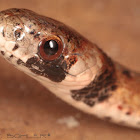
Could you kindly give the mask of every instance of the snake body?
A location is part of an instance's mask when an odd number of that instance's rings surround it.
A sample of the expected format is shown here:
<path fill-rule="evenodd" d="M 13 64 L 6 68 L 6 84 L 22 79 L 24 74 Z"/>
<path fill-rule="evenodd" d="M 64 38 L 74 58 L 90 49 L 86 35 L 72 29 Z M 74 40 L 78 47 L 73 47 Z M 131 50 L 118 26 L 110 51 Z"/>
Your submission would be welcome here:
<path fill-rule="evenodd" d="M 140 74 L 134 72 L 115 62 L 109 57 L 95 44 L 85 38 L 74 30 L 60 22 L 55 20 L 35 13 L 26 9 L 18 9 L 14 8 L 3 11 L 0 12 L 0 52 L 2 56 L 16 67 L 38 81 L 57 96 L 71 105 L 87 113 L 92 114 L 100 118 L 122 125 L 140 128 Z"/>

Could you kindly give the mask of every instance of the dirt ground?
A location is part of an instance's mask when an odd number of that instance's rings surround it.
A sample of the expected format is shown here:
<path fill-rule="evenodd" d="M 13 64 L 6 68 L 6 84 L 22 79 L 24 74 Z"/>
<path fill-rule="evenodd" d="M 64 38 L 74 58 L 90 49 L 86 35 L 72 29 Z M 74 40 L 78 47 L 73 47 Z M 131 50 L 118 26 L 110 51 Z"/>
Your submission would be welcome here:
<path fill-rule="evenodd" d="M 37 82 L 16 69 L 0 57 L 0 140 L 9 140 L 18 139 L 25 140 L 29 139 L 36 140 L 40 139 L 55 140 L 140 140 L 140 131 L 129 128 L 119 126 L 102 121 L 93 116 L 88 115 L 74 108 L 57 98 Z M 140 0 L 74 0 L 76 1 L 68 0 L 0 0 L 0 10 L 14 7 L 19 8 L 25 8 L 30 9 L 39 13 L 56 19 L 61 21 L 74 28 L 87 38 L 98 45 L 110 56 L 115 60 L 136 71 L 140 71 L 140 30 Z M 72 122 L 73 126 L 67 123 Z M 41 139 L 36 137 L 41 135 Z"/>

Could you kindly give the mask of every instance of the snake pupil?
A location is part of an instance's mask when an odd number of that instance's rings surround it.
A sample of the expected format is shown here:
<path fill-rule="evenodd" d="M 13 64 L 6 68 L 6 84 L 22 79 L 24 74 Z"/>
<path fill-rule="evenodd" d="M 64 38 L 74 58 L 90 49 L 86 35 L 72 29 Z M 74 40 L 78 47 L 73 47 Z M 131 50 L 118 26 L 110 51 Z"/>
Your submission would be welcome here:
<path fill-rule="evenodd" d="M 38 45 L 39 53 L 39 54 L 43 60 L 50 61 L 57 59 L 61 55 L 63 50 L 63 46 L 62 42 L 60 38 L 56 36 L 49 36 L 48 38 L 44 38 L 40 41 Z"/>
<path fill-rule="evenodd" d="M 46 55 L 55 55 L 57 53 L 58 49 L 58 43 L 54 40 L 49 40 L 45 42 L 44 47 L 44 51 Z"/>

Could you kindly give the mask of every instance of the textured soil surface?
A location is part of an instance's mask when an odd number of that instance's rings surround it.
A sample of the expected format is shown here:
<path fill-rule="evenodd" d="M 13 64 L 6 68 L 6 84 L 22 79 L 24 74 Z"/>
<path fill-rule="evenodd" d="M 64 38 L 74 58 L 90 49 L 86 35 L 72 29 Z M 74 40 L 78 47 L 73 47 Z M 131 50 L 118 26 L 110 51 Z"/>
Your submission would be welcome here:
<path fill-rule="evenodd" d="M 23 140 L 30 139 L 38 140 L 36 139 L 59 140 L 124 140 L 140 140 L 140 134 L 139 130 L 119 126 L 100 120 L 93 116 L 88 115 L 74 108 L 57 98 L 37 82 L 16 69 L 0 57 L 0 136 L 2 140 L 9 139 L 7 140 L 19 139 Z M 140 38 L 140 0 L 78 0 L 74 1 L 70 0 L 50 0 L 0 0 L 0 10 L 14 7 L 19 8 L 25 8 L 30 9 L 39 13 L 56 19 L 61 21 L 74 28 L 87 38 L 99 46 L 110 56 L 115 60 L 136 71 L 140 71 Z M 41 135 L 41 139 L 36 137 Z M 28 138 L 32 136 L 33 138 Z"/>

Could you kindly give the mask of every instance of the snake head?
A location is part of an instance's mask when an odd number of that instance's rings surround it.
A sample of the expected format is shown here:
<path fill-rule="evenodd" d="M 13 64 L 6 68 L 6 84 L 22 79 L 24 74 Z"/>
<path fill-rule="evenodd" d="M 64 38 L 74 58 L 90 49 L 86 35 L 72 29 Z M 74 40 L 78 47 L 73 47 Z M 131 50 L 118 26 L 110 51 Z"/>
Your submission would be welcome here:
<path fill-rule="evenodd" d="M 25 72 L 31 76 L 35 78 L 37 77 L 41 78 L 46 79 L 53 82 L 72 81 L 78 81 L 83 82 L 81 81 L 86 81 L 90 82 L 96 74 L 96 72 L 101 65 L 100 59 L 98 59 L 99 55 L 97 47 L 91 43 L 74 30 L 60 22 L 50 18 L 43 16 L 37 14 L 29 10 L 25 9 L 8 9 L 0 12 L 0 51 L 2 56 L 11 63 L 15 65 L 19 69 Z"/>

